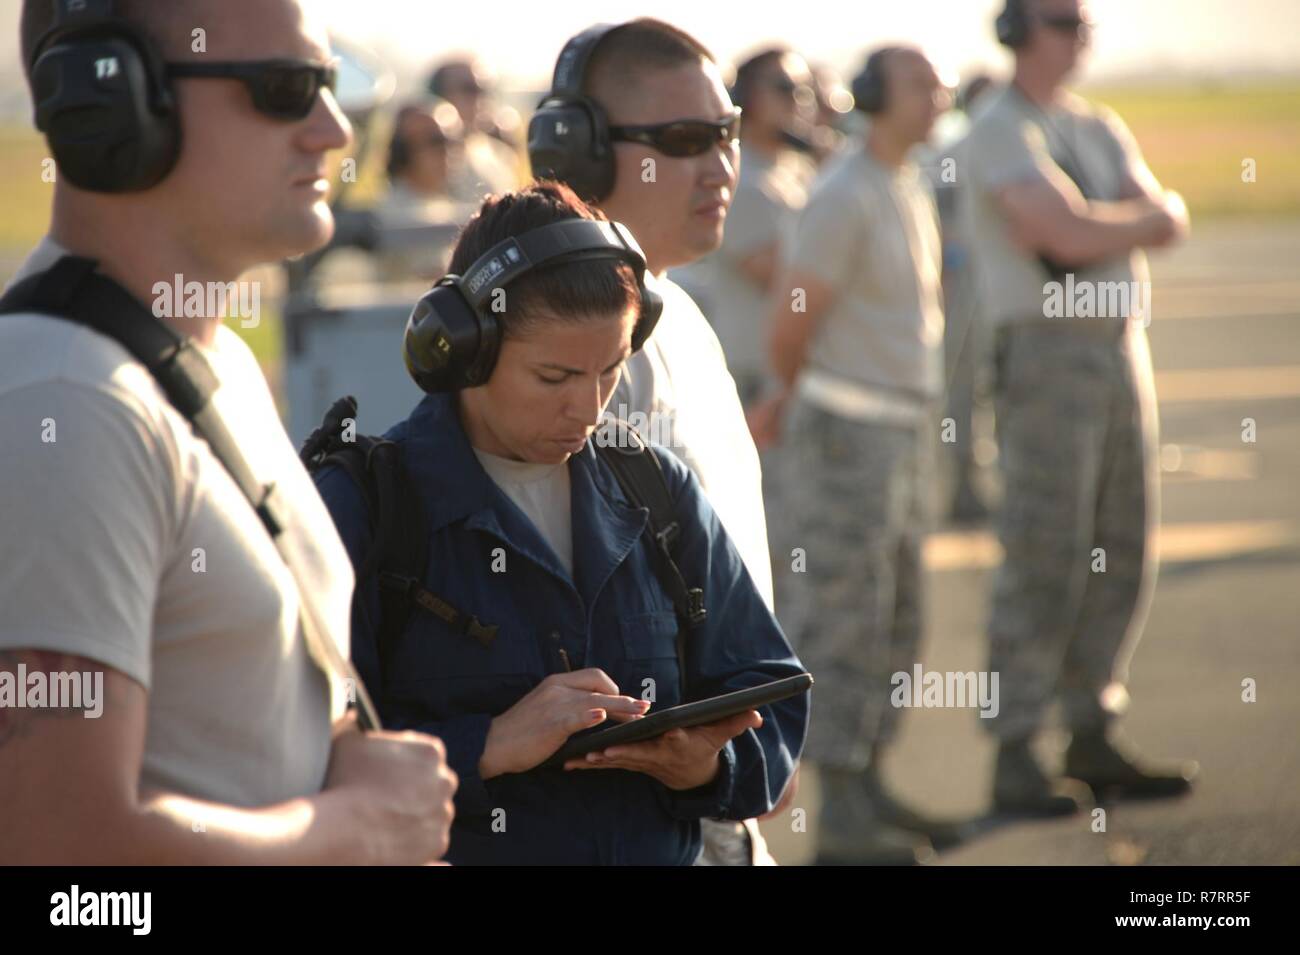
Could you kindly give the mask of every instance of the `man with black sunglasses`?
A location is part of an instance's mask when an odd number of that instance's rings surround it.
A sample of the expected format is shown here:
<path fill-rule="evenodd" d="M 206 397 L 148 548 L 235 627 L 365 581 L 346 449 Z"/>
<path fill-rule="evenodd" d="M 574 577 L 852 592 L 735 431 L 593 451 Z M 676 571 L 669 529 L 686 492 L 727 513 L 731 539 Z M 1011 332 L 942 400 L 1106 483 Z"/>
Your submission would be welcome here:
<path fill-rule="evenodd" d="M 719 246 L 737 181 L 740 114 L 731 102 L 714 56 L 696 39 L 667 23 L 643 17 L 605 32 L 586 65 L 581 90 L 603 110 L 607 123 L 613 186 L 595 198 L 602 212 L 632 229 L 647 258 L 647 278 L 666 300 L 662 316 L 646 346 L 629 360 L 607 412 L 626 418 L 644 414 L 650 440 L 669 446 L 695 472 L 761 595 L 772 606 L 772 583 L 759 461 L 723 352 L 707 320 L 686 292 L 665 276 L 667 270 L 692 263 Z M 744 863 L 767 856 L 757 826 L 704 821 L 704 863 Z"/>
<path fill-rule="evenodd" d="M 86 677 L 99 687 L 95 712 L 67 707 L 10 708 L 0 694 L 0 864 L 193 864 L 424 863 L 446 851 L 455 782 L 440 741 L 418 733 L 362 732 L 344 711 L 352 577 L 348 555 L 282 426 L 257 361 L 207 294 L 182 304 L 159 296 L 159 286 L 232 287 L 248 269 L 321 247 L 333 234 L 326 155 L 350 144 L 350 127 L 331 94 L 333 72 L 326 35 L 296 0 L 24 0 L 21 45 L 40 125 L 58 162 L 50 232 L 19 271 L 19 294 L 34 287 L 73 293 L 122 321 L 145 327 L 154 315 L 208 365 L 218 384 L 210 401 L 259 487 L 275 487 L 279 547 L 234 479 L 147 370 L 117 340 L 52 308 L 0 313 L 0 676 Z M 73 256 L 98 263 L 99 280 L 69 279 Z M 203 29 L 207 53 L 190 48 L 196 29 Z M 135 298 L 135 311 L 109 303 Z"/>
<path fill-rule="evenodd" d="M 998 39 L 1015 53 L 1015 75 L 1006 88 L 990 95 L 965 142 L 964 164 L 957 171 L 985 318 L 994 330 L 994 398 L 1006 500 L 998 519 L 1004 559 L 997 579 L 989 622 L 990 670 L 1001 673 L 1001 712 L 984 724 L 999 743 L 992 795 L 996 810 L 1035 816 L 1073 813 L 1095 796 L 1170 796 L 1188 791 L 1196 764 L 1157 766 L 1137 758 L 1117 733 L 1116 720 L 1127 705 L 1126 672 L 1150 599 L 1154 562 L 1149 544 L 1158 513 L 1155 393 L 1143 311 L 1149 280 L 1143 249 L 1168 246 L 1185 236 L 1189 218 L 1180 197 L 1162 189 L 1144 162 L 1137 144 L 1119 117 L 1064 90 L 1090 41 L 1091 25 L 1081 0 L 1010 0 L 996 22 Z M 1071 737 L 1062 778 L 1049 777 L 1029 748 L 1050 704 L 1059 700 Z M 1085 307 L 1056 308 L 1066 288 L 1093 298 Z"/>

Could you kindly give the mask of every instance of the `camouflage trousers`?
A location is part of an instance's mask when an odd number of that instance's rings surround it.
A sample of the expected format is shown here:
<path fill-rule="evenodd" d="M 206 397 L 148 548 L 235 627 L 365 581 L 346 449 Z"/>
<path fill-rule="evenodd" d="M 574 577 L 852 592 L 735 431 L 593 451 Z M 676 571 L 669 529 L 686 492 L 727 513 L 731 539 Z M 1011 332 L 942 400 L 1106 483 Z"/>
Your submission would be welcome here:
<path fill-rule="evenodd" d="M 778 615 L 798 655 L 816 681 L 804 758 L 816 763 L 859 771 L 870 764 L 873 745 L 892 740 L 901 711 L 890 704 L 891 674 L 914 666 L 921 630 L 921 552 L 931 478 L 928 413 L 914 424 L 848 420 L 796 397 L 784 429 L 781 468 L 785 519 L 782 523 L 783 557 L 775 566 Z"/>
<path fill-rule="evenodd" d="M 979 721 L 998 738 L 1026 737 L 1040 727 L 1050 703 L 1058 699 L 1071 730 L 1098 729 L 1127 707 L 1127 666 L 1144 621 L 1155 574 L 1150 539 L 1158 519 L 1157 426 L 1153 375 L 1145 330 L 1138 324 L 1066 319 L 1010 325 L 1000 330 L 995 351 L 995 407 L 1005 499 L 997 524 L 1005 559 L 996 578 L 989 627 L 989 669 L 1000 674 L 1000 712 L 996 718 Z"/>

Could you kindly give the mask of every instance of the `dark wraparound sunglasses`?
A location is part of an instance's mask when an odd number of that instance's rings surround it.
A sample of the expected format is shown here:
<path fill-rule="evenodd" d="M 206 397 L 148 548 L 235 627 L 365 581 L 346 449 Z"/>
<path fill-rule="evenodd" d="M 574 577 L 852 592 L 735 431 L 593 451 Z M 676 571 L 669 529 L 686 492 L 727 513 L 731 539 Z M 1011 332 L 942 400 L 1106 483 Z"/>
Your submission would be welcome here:
<path fill-rule="evenodd" d="M 612 141 L 638 142 L 651 146 L 667 156 L 684 157 L 699 155 L 716 145 L 727 146 L 738 139 L 742 111 L 736 110 L 728 119 L 715 122 L 699 120 L 680 120 L 662 124 L 630 126 L 610 126 L 609 133 Z"/>
<path fill-rule="evenodd" d="M 1042 24 L 1058 32 L 1076 35 L 1083 35 L 1090 31 L 1094 25 L 1091 20 L 1075 15 L 1040 15 L 1039 19 Z"/>
<path fill-rule="evenodd" d="M 262 61 L 168 63 L 166 67 L 169 77 L 235 79 L 241 81 L 249 89 L 254 107 L 264 115 L 281 120 L 298 120 L 310 115 L 322 87 L 335 91 L 338 74 L 337 61 L 322 62 L 296 59 L 277 59 Z"/>

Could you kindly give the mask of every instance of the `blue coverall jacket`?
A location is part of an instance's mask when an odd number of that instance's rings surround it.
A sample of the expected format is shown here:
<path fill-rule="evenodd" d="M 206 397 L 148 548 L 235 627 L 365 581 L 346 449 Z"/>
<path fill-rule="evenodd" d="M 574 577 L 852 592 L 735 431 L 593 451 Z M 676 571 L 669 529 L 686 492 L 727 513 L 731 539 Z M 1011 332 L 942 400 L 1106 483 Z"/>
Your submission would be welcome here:
<path fill-rule="evenodd" d="M 790 779 L 805 737 L 809 703 L 806 694 L 760 709 L 765 723 L 726 744 L 716 782 L 692 791 L 672 791 L 649 775 L 625 770 L 536 770 L 481 780 L 477 769 L 492 718 L 508 709 L 547 676 L 570 668 L 599 667 L 629 696 L 640 697 L 648 679 L 654 680 L 654 711 L 680 702 L 675 609 L 652 569 L 647 509 L 632 507 L 590 442 L 569 460 L 574 570 L 571 578 L 534 526 L 482 469 L 461 426 L 454 395 L 430 395 L 386 435 L 401 444 L 427 519 L 430 547 L 425 586 L 459 610 L 499 629 L 489 646 L 459 632 L 418 606 L 381 666 L 375 634 L 380 608 L 377 580 L 359 580 L 352 615 L 352 656 L 388 728 L 420 730 L 441 737 L 459 781 L 448 861 L 458 864 L 692 864 L 701 849 L 699 818 L 749 819 L 771 809 Z M 763 601 L 693 475 L 671 452 L 654 447 L 666 473 L 682 532 L 676 558 L 687 584 L 704 588 L 708 620 L 687 635 L 686 691 L 693 700 L 805 672 Z M 358 567 L 370 545 L 369 523 L 361 492 L 344 471 L 331 466 L 318 472 L 317 483 L 353 562 Z"/>

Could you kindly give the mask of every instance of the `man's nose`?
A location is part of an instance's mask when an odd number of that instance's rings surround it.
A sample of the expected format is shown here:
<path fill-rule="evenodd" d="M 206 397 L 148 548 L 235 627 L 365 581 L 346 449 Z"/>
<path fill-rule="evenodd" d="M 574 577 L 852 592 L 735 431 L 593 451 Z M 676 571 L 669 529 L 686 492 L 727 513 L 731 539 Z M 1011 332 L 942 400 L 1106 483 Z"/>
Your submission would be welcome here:
<path fill-rule="evenodd" d="M 302 132 L 303 147 L 311 151 L 325 151 L 347 148 L 353 141 L 353 127 L 341 108 L 330 89 L 322 88 L 318 95 L 317 101 L 307 119 Z"/>
<path fill-rule="evenodd" d="M 727 186 L 734 184 L 738 165 L 738 147 L 732 142 L 727 142 L 707 151 L 703 156 L 703 165 L 699 182 L 706 187 Z"/>

